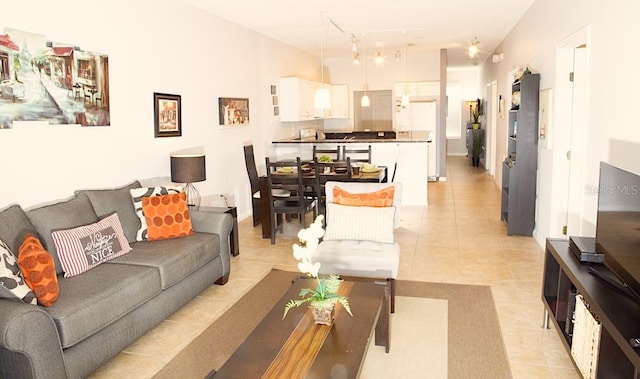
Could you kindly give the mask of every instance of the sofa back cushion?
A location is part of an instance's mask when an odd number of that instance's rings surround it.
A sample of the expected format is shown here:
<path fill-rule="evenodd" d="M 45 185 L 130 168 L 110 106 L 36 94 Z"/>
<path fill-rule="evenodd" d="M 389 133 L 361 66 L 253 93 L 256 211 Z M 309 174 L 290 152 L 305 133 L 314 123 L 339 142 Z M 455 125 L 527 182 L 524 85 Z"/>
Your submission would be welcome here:
<path fill-rule="evenodd" d="M 57 274 L 61 274 L 63 271 L 52 237 L 52 232 L 57 230 L 68 229 L 97 222 L 98 218 L 87 195 L 81 193 L 71 199 L 33 209 L 27 211 L 26 215 L 34 226 L 44 247 L 52 256 L 54 261 Z"/>
<path fill-rule="evenodd" d="M 7 245 L 7 246 L 17 260 L 18 251 L 27 234 L 37 235 L 35 228 L 30 221 L 20 205 L 14 204 L 0 211 L 0 237 Z"/>
<path fill-rule="evenodd" d="M 141 188 L 141 184 L 137 180 L 125 186 L 113 189 L 104 189 L 84 190 L 76 191 L 76 196 L 82 193 L 86 194 L 90 201 L 96 214 L 100 218 L 111 214 L 117 211 L 119 219 L 128 242 L 132 242 L 136 240 L 136 234 L 140 227 L 140 222 L 135 210 L 130 192 L 131 189 Z"/>

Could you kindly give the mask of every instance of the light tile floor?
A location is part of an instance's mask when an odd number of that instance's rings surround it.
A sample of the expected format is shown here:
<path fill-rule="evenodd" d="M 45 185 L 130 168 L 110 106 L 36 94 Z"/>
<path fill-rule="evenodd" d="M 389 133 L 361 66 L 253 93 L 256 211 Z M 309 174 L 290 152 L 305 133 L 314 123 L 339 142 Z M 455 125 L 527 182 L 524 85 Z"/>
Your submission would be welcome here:
<path fill-rule="evenodd" d="M 399 279 L 482 285 L 491 286 L 494 297 L 506 348 L 514 378 L 579 378 L 555 329 L 542 330 L 543 308 L 540 298 L 543 263 L 543 249 L 530 237 L 506 236 L 506 225 L 500 221 L 500 192 L 494 181 L 483 169 L 472 167 L 468 159 L 460 157 L 448 157 L 447 182 L 428 183 L 428 207 L 403 207 L 401 226 L 395 234 L 401 246 L 401 258 Z M 296 272 L 296 262 L 290 251 L 300 225 L 295 221 L 286 225 L 284 234 L 278 234 L 276 245 L 271 245 L 269 239 L 262 239 L 260 227 L 253 228 L 251 219 L 247 218 L 239 224 L 241 255 L 232 259 L 231 279 L 225 286 L 210 286 L 196 298 L 127 348 L 93 374 L 93 378 L 117 378 L 124 377 L 151 378 L 176 354 L 274 267 Z"/>

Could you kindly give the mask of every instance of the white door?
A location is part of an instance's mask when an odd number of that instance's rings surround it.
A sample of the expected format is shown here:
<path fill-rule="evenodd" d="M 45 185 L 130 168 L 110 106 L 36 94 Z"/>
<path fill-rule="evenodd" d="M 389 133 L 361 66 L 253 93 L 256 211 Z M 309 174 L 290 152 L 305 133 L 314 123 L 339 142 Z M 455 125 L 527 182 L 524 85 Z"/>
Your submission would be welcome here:
<path fill-rule="evenodd" d="M 583 163 L 585 154 L 584 144 L 587 128 L 586 109 L 587 89 L 588 29 L 586 28 L 575 33 L 559 43 L 556 52 L 556 81 L 553 99 L 553 114 L 550 134 L 551 140 L 546 142 L 546 148 L 552 150 L 553 162 L 552 175 L 552 188 L 548 237 L 554 238 L 580 235 L 588 236 L 589 232 L 581 225 L 585 184 Z"/>

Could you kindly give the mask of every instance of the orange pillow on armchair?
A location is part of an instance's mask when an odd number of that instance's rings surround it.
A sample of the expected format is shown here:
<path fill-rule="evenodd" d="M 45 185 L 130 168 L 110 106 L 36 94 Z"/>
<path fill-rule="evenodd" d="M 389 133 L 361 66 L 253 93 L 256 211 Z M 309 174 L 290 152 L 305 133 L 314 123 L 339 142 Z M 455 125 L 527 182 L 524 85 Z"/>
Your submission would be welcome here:
<path fill-rule="evenodd" d="M 388 207 L 393 206 L 393 202 L 395 189 L 393 185 L 374 192 L 364 193 L 356 193 L 354 194 L 344 190 L 336 185 L 333 189 L 333 202 L 341 205 L 358 206 L 381 207 Z"/>

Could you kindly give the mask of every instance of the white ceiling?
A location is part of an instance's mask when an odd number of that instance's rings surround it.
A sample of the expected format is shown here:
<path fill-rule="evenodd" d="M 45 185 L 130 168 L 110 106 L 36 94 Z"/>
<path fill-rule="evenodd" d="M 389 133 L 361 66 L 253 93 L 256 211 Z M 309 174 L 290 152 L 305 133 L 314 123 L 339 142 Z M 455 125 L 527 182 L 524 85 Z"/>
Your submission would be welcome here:
<path fill-rule="evenodd" d="M 475 36 L 480 42 L 480 61 L 484 60 L 508 33 L 531 5 L 533 0 L 317 0 L 181 0 L 186 3 L 313 54 L 319 55 L 324 34 L 324 57 L 352 56 L 352 37 L 359 39 L 358 50 L 362 54 L 362 47 L 366 45 L 368 57 L 372 57 L 379 50 L 388 59 L 392 59 L 397 51 L 403 53 L 406 40 L 409 53 L 416 51 L 437 51 L 443 48 L 448 49 L 449 66 L 467 66 L 473 64 L 467 53 L 467 48 Z"/>

